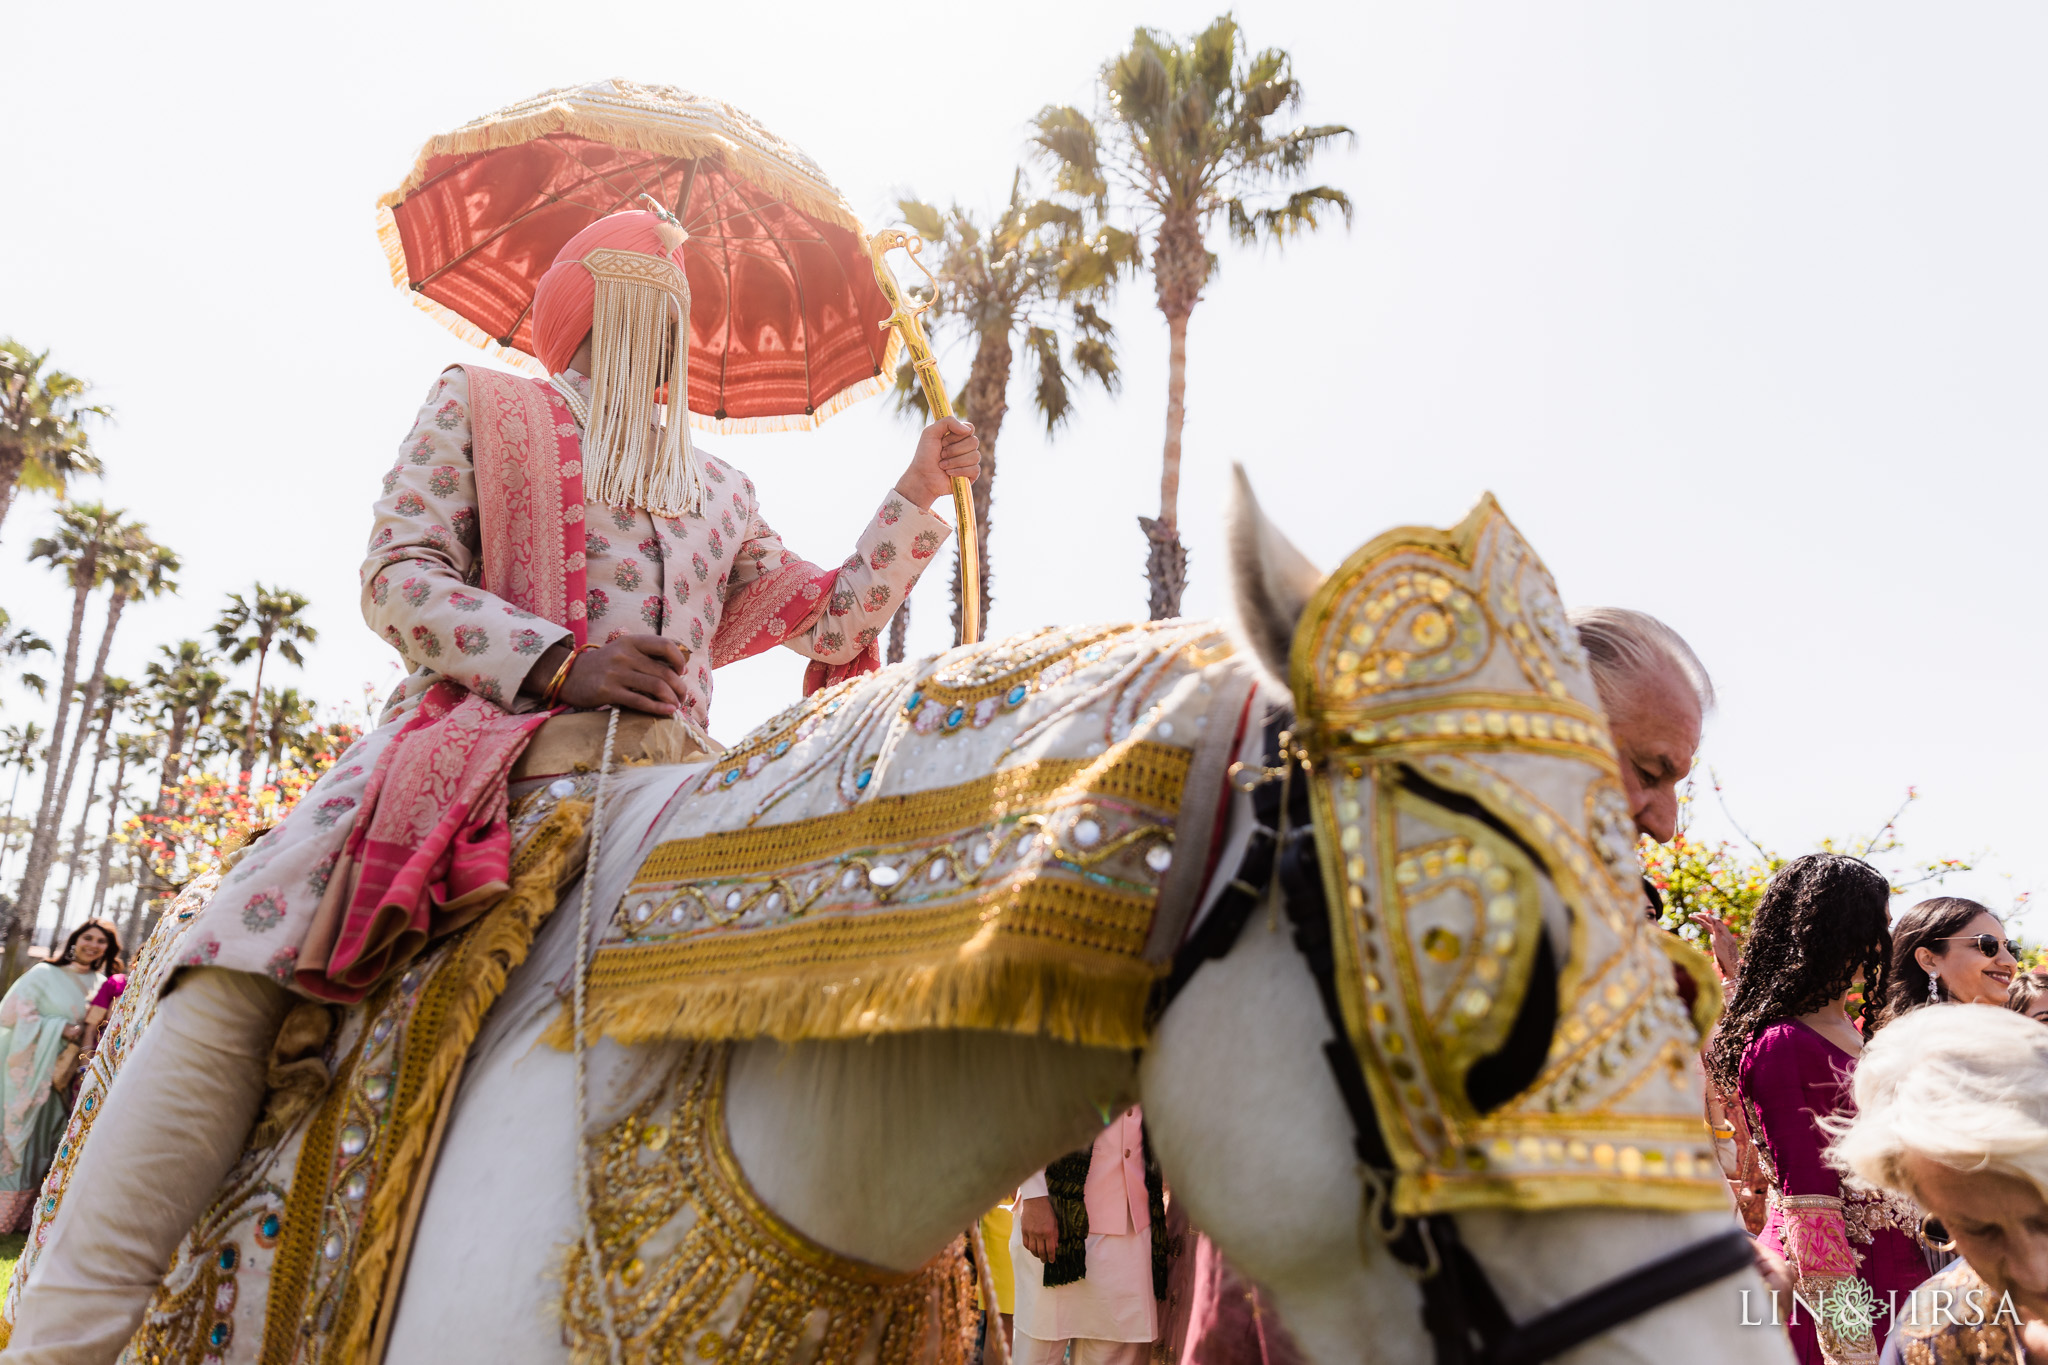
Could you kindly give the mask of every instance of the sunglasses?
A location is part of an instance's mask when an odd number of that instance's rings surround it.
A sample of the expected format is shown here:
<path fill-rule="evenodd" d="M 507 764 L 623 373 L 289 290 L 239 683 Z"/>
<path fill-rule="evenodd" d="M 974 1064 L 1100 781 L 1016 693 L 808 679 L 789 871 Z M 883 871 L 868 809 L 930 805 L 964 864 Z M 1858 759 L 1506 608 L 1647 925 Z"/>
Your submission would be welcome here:
<path fill-rule="evenodd" d="M 1949 936 L 1938 941 L 1963 941 L 1972 942 L 1985 957 L 1995 959 L 1999 954 L 2001 947 L 2016 959 L 2020 956 L 2020 949 L 2014 940 L 2001 940 L 1989 933 L 1981 933 L 1975 935 Z"/>

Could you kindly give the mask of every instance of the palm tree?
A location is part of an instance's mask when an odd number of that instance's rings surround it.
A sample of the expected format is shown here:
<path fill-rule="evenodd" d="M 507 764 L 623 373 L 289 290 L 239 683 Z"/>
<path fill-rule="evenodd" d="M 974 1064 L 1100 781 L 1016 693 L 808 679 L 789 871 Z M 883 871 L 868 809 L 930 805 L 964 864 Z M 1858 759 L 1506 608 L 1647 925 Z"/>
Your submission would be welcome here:
<path fill-rule="evenodd" d="M 35 653 L 51 653 L 52 648 L 48 641 L 29 627 L 12 628 L 11 618 L 4 608 L 0 608 L 0 660 L 22 660 Z M 40 698 L 46 695 L 46 680 L 39 675 L 25 672 L 21 679 L 22 685 Z"/>
<path fill-rule="evenodd" d="M 1185 42 L 1142 27 L 1101 73 L 1102 107 L 1094 117 L 1072 106 L 1048 106 L 1037 116 L 1034 143 L 1057 172 L 1059 189 L 1101 207 L 1115 201 L 1136 217 L 1140 233 L 1150 236 L 1157 305 L 1168 322 L 1170 343 L 1167 414 L 1159 517 L 1139 519 L 1147 538 L 1151 614 L 1154 620 L 1179 614 L 1187 561 L 1177 524 L 1189 319 L 1218 261 L 1207 249 L 1208 230 L 1220 215 L 1231 239 L 1243 245 L 1284 242 L 1319 227 L 1332 212 L 1351 222 L 1352 205 L 1343 191 L 1327 186 L 1302 187 L 1317 152 L 1353 133 L 1345 125 L 1285 126 L 1275 121 L 1299 108 L 1303 96 L 1288 53 L 1278 49 L 1247 52 L 1235 20 L 1225 14 Z"/>
<path fill-rule="evenodd" d="M 318 631 L 304 619 L 310 600 L 295 591 L 265 587 L 258 581 L 247 599 L 238 593 L 229 594 L 229 603 L 212 629 L 218 643 L 233 663 L 242 663 L 254 656 L 257 665 L 254 682 L 250 690 L 240 756 L 241 781 L 245 789 L 254 763 L 264 668 L 272 648 L 291 664 L 302 665 L 304 660 L 298 645 L 315 642 Z"/>
<path fill-rule="evenodd" d="M 1014 175 L 1008 204 L 985 223 L 956 205 L 945 212 L 915 199 L 898 202 L 905 221 L 939 250 L 934 320 L 953 321 L 974 344 L 974 356 L 960 406 L 979 438 L 982 469 L 971 490 L 979 529 L 981 618 L 986 622 L 991 598 L 988 547 L 990 504 L 997 441 L 1006 414 L 1015 350 L 1020 344 L 1037 369 L 1032 401 L 1050 435 L 1072 416 L 1072 369 L 1114 394 L 1119 383 L 1111 324 L 1098 311 L 1124 270 L 1137 268 L 1141 260 L 1136 236 L 1098 222 L 1091 232 L 1086 215 L 1074 207 L 1030 197 L 1021 168 Z M 923 412 L 926 403 L 908 361 L 897 374 L 900 405 Z M 961 568 L 956 560 L 952 592 L 956 641 L 960 624 Z"/>
<path fill-rule="evenodd" d="M 51 947 L 55 947 L 54 934 L 62 930 L 73 891 L 80 880 L 86 839 L 92 811 L 98 799 L 98 776 L 111 745 L 113 725 L 137 698 L 137 686 L 129 680 L 113 676 L 102 678 L 97 709 L 93 716 L 97 737 L 85 791 L 85 799 L 76 823 L 65 883 L 59 898 Z M 82 724 L 80 734 L 82 740 L 88 727 Z"/>
<path fill-rule="evenodd" d="M 91 449 L 85 425 L 88 419 L 107 419 L 112 413 L 105 405 L 87 405 L 82 401 L 91 388 L 88 382 L 58 370 L 45 370 L 49 352 L 34 353 L 14 340 L 0 340 L 0 522 L 4 522 L 17 487 L 63 495 L 72 475 L 99 474 L 101 465 Z"/>
<path fill-rule="evenodd" d="M 22 775 L 33 773 L 45 735 L 41 726 L 32 721 L 24 725 L 0 728 L 0 766 L 11 768 L 14 773 L 4 820 L 4 834 L 0 834 L 0 869 L 12 854 L 16 825 L 14 810 Z"/>
<path fill-rule="evenodd" d="M 61 508 L 55 535 L 35 540 L 28 555 L 68 574 L 73 590 L 72 612 L 45 772 L 45 783 L 32 831 L 29 856 L 8 931 L 11 935 L 25 906 L 33 919 L 38 907 L 53 852 L 60 768 L 56 760 L 68 735 L 71 702 L 77 690 L 79 650 L 83 635 L 87 598 L 100 580 L 100 561 L 113 537 L 123 526 L 124 513 L 100 504 L 68 504 Z"/>
<path fill-rule="evenodd" d="M 288 748 L 295 760 L 303 760 L 310 747 L 306 731 L 316 723 L 317 717 L 314 702 L 302 696 L 296 688 L 265 689 L 262 700 L 267 745 L 266 780 L 273 779 Z"/>
<path fill-rule="evenodd" d="M 177 555 L 148 538 L 145 525 L 99 507 L 92 511 L 104 514 L 95 524 L 88 586 L 104 583 L 109 589 L 106 621 L 91 673 L 81 690 L 80 723 L 60 773 L 53 760 L 62 747 L 68 721 L 69 690 L 76 675 L 76 650 L 83 623 L 83 598 L 74 601 L 73 634 L 66 651 L 66 690 L 60 693 L 58 718 L 53 728 L 52 765 L 46 777 L 45 797 L 22 886 L 22 903 L 32 920 L 39 914 L 47 873 L 61 843 L 61 821 L 78 768 L 88 728 L 86 719 L 95 713 L 106 676 L 106 664 L 126 603 L 137 598 L 177 591 L 170 574 L 180 568 Z M 43 557 L 43 550 L 62 551 L 62 545 L 39 539 L 30 557 Z"/>
<path fill-rule="evenodd" d="M 99 917 L 103 912 L 111 877 L 111 859 L 123 812 L 122 804 L 129 772 L 147 763 L 153 752 L 153 737 L 139 734 L 123 734 L 115 738 L 117 766 L 108 791 L 109 805 L 106 829 L 99 848 L 97 878 L 88 917 Z"/>
<path fill-rule="evenodd" d="M 165 748 L 160 765 L 160 779 L 155 808 L 166 813 L 183 770 L 186 748 L 196 728 L 212 724 L 218 699 L 226 686 L 226 678 L 212 667 L 204 646 L 191 639 L 173 645 L 158 646 L 164 662 L 152 661 L 145 666 L 145 683 L 155 703 L 157 718 L 164 723 Z"/>

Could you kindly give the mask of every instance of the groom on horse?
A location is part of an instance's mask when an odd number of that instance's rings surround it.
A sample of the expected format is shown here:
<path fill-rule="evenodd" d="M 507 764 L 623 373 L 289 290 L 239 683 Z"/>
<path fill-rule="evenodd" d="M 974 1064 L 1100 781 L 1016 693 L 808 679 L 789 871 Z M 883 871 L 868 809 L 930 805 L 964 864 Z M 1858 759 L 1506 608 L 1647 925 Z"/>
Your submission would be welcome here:
<path fill-rule="evenodd" d="M 806 690 L 877 667 L 879 636 L 952 528 L 929 507 L 980 466 L 973 427 L 952 417 L 924 428 L 906 469 L 835 569 L 798 559 L 763 519 L 752 480 L 692 445 L 685 416 L 688 342 L 680 227 L 665 214 L 632 210 L 602 218 L 566 243 L 536 290 L 532 317 L 546 381 L 460 364 L 441 374 L 385 478 L 362 576 L 364 617 L 412 667 L 375 728 L 339 759 L 277 827 L 242 849 L 183 935 L 177 980 L 107 1098 L 108 1110 L 69 1175 L 64 1203 L 38 1225 L 39 1261 L 19 1297 L 2 1361 L 105 1365 L 127 1346 L 174 1252 L 240 1154 L 264 1097 L 280 1023 L 294 1000 L 358 1002 L 436 939 L 472 922 L 506 893 L 512 848 L 507 810 L 515 763 L 550 715 L 609 706 L 669 719 L 706 747 L 713 668 L 783 644 L 810 658 Z"/>

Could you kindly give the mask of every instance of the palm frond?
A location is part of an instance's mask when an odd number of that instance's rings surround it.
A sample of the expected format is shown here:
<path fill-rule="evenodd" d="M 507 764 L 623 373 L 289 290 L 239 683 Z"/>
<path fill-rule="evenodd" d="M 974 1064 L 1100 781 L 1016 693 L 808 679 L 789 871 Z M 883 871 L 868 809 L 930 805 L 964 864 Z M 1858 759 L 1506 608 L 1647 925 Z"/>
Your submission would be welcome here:
<path fill-rule="evenodd" d="M 1058 333 L 1050 327 L 1032 326 L 1026 332 L 1025 349 L 1036 361 L 1037 377 L 1034 392 L 1034 404 L 1042 418 L 1048 435 L 1056 431 L 1071 417 L 1072 405 L 1068 375 L 1064 367 Z"/>

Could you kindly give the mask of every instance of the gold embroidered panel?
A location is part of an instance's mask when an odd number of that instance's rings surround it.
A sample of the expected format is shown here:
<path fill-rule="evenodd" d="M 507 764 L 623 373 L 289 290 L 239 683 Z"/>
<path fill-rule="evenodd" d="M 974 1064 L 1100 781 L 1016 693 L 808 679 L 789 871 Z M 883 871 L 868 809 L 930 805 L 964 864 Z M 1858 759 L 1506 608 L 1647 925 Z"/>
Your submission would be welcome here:
<path fill-rule="evenodd" d="M 1730 1201 L 1706 1129 L 1696 1055 L 1705 1025 L 1679 1001 L 1659 931 L 1642 913 L 1633 821 L 1618 781 L 1615 751 L 1583 653 L 1546 569 L 1489 495 L 1455 530 L 1397 529 L 1352 555 L 1313 596 L 1295 636 L 1290 676 L 1312 774 L 1313 809 L 1337 944 L 1339 998 L 1399 1172 L 1394 1203 L 1405 1214 L 1464 1208 L 1616 1204 L 1669 1209 L 1723 1208 Z M 1546 930 L 1559 953 L 1559 1018 L 1549 1054 L 1532 1087 L 1484 1115 L 1466 1097 L 1472 1068 L 1506 1041 L 1522 1006 Z"/>
<path fill-rule="evenodd" d="M 1178 623 L 1043 631 L 876 673 L 813 696 L 735 746 L 667 813 L 654 847 L 612 915 L 591 967 L 592 1031 L 629 1042 L 663 1038 L 834 1038 L 922 1028 L 994 1028 L 1120 1048 L 1143 1043 L 1145 998 L 1164 964 L 1146 951 L 1170 868 L 1195 742 L 1209 725 L 1234 726 L 1207 671 L 1224 665 L 1230 648 L 1212 625 Z"/>
<path fill-rule="evenodd" d="M 514 802 L 512 892 L 463 932 L 436 943 L 398 975 L 356 1006 L 299 1006 L 326 1012 L 331 1025 L 317 1053 L 330 1073 L 325 1091 L 262 1146 L 253 1139 L 192 1231 L 182 1241 L 136 1335 L 120 1357 L 124 1365 L 316 1365 L 361 1361 L 377 1349 L 393 1300 L 391 1266 L 402 1266 L 418 1179 L 428 1163 L 429 1138 L 481 1021 L 554 903 L 555 890 L 580 864 L 595 774 L 578 773 Z M 165 911 L 140 952 L 92 1062 L 0 1316 L 0 1346 L 10 1333 L 16 1299 L 63 1204 L 63 1191 L 122 1064 L 133 1049 L 179 963 L 178 941 L 219 880 L 217 871 L 195 881 Z"/>
<path fill-rule="evenodd" d="M 806 1240 L 761 1203 L 746 1181 L 728 1144 L 723 1106 L 729 1047 L 706 1043 L 689 1047 L 647 1098 L 599 1135 L 589 1151 L 592 1214 L 601 1274 L 595 1275 L 580 1241 L 566 1253 L 562 1314 L 573 1359 L 582 1365 L 608 1362 L 599 1294 L 605 1294 L 627 1360 L 663 1365 L 700 1365 L 706 1361 L 805 1361 L 813 1365 L 961 1365 L 970 1352 L 975 1321 L 973 1280 L 963 1238 L 916 1273 L 896 1273 L 838 1256 Z"/>

